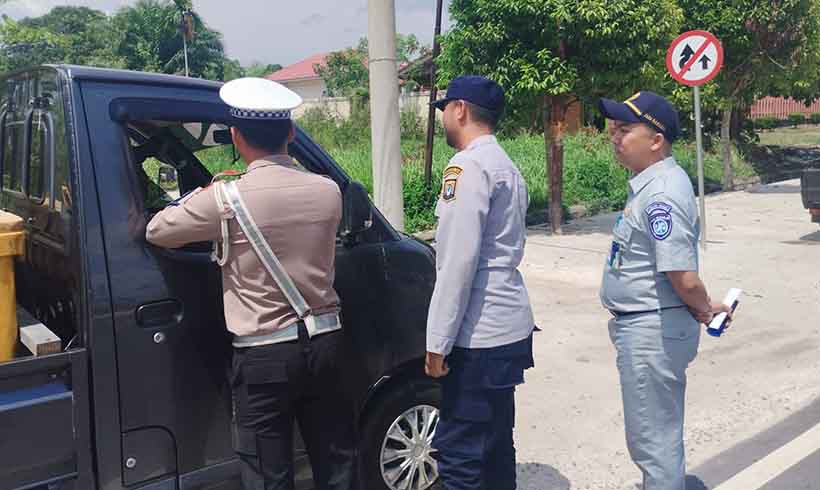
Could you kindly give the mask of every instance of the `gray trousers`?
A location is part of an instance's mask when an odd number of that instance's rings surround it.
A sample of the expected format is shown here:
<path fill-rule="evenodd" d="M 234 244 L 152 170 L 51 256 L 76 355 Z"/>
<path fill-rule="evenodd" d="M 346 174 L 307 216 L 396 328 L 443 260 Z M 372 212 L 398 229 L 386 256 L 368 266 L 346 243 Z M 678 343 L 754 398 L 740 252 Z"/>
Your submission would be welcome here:
<path fill-rule="evenodd" d="M 627 446 L 632 459 L 642 472 L 644 490 L 685 490 L 685 465 L 683 437 L 684 408 L 687 366 L 696 357 L 700 335 L 700 326 L 685 307 L 655 312 L 621 316 L 609 321 L 610 337 L 617 352 L 617 366 L 619 371 L 623 402 Z"/>

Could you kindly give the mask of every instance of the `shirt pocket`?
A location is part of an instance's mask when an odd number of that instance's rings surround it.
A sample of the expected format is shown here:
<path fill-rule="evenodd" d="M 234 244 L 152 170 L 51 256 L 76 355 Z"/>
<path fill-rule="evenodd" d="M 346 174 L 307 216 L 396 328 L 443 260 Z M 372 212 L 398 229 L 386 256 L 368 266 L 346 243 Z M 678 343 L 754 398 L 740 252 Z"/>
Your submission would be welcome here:
<path fill-rule="evenodd" d="M 629 222 L 627 218 L 621 218 L 616 225 L 613 230 L 613 234 L 614 240 L 618 243 L 623 247 L 627 248 L 630 244 L 632 238 L 633 232 L 633 226 Z"/>

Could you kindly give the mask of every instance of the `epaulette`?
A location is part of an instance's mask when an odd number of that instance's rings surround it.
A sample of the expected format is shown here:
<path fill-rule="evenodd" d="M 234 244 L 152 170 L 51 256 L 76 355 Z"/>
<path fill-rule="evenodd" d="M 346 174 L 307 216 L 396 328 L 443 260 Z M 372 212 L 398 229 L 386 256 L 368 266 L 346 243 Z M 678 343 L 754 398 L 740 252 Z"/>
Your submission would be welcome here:
<path fill-rule="evenodd" d="M 229 169 L 224 171 L 213 176 L 211 183 L 217 182 L 218 181 L 229 180 L 233 179 L 238 178 L 247 173 L 246 171 L 241 171 L 233 169 Z"/>

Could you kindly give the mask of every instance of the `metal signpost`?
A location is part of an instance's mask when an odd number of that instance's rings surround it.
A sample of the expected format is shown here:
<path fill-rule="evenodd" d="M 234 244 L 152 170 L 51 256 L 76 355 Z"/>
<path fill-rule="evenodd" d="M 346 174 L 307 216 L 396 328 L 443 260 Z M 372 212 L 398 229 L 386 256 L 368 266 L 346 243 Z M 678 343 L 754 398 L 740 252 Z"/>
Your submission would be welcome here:
<path fill-rule="evenodd" d="M 700 30 L 693 30 L 680 35 L 672 42 L 667 52 L 666 61 L 668 71 L 675 80 L 684 85 L 694 87 L 694 103 L 698 181 L 698 190 L 700 202 L 701 244 L 702 248 L 706 249 L 706 228 L 705 195 L 702 140 L 701 121 L 700 86 L 710 81 L 716 76 L 722 65 L 724 55 L 722 46 L 716 37 L 708 32 Z"/>

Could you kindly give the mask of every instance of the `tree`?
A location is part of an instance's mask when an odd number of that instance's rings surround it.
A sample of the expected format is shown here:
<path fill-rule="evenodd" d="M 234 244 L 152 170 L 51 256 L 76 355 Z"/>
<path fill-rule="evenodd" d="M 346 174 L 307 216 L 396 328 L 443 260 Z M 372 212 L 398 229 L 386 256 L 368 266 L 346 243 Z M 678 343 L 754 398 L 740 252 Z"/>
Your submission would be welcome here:
<path fill-rule="evenodd" d="M 454 25 L 442 41 L 443 49 L 439 60 L 439 82 L 443 84 L 458 75 L 466 73 L 484 74 L 502 85 L 511 98 L 540 100 L 549 172 L 550 204 L 550 220 L 553 231 L 560 234 L 562 212 L 561 203 L 563 163 L 563 137 L 566 127 L 566 111 L 570 103 L 577 99 L 592 101 L 599 96 L 622 97 L 639 88 L 650 88 L 646 82 L 658 83 L 667 46 L 677 33 L 682 22 L 682 12 L 674 0 L 660 0 L 656 2 L 591 0 L 453 0 L 449 9 Z"/>
<path fill-rule="evenodd" d="M 820 89 L 820 3 L 816 0 L 748 0 L 741 2 L 730 0 L 679 0 L 686 17 L 685 30 L 698 28 L 709 31 L 720 40 L 726 53 L 724 66 L 713 82 L 711 104 L 722 112 L 721 136 L 724 167 L 723 186 L 728 189 L 733 185 L 730 131 L 733 109 L 749 107 L 758 97 L 766 95 L 779 95 L 809 101 L 819 97 Z"/>
<path fill-rule="evenodd" d="M 367 52 L 366 41 L 362 39 L 357 48 L 350 48 L 330 53 L 323 64 L 314 65 L 314 70 L 325 82 L 327 94 L 332 97 L 362 97 L 368 95 L 369 74 L 367 63 Z"/>
<path fill-rule="evenodd" d="M 282 66 L 279 64 L 266 64 L 255 62 L 250 65 L 244 68 L 245 76 L 252 77 L 264 77 L 282 69 Z"/>
<path fill-rule="evenodd" d="M 118 35 L 109 18 L 103 12 L 83 7 L 56 7 L 41 17 L 27 18 L 15 22 L 6 17 L 0 30 L 0 35 L 4 49 L 4 64 L 11 69 L 47 63 L 63 63 L 109 67 L 124 67 L 123 60 L 115 53 L 114 48 L 118 41 Z"/>
<path fill-rule="evenodd" d="M 15 70 L 50 62 L 58 62 L 66 47 L 67 42 L 64 36 L 52 33 L 44 28 L 34 28 L 21 24 L 4 15 L 3 22 L 0 26 L 0 46 L 2 50 L 2 57 L 0 57 L 0 67 L 4 71 Z"/>
<path fill-rule="evenodd" d="M 237 59 L 230 59 L 226 58 L 224 62 L 223 77 L 223 81 L 227 82 L 228 81 L 246 76 L 245 73 L 245 69 Z"/>
<path fill-rule="evenodd" d="M 369 92 L 369 72 L 367 64 L 368 50 L 368 42 L 366 37 L 360 39 L 358 46 L 331 53 L 323 64 L 314 67 L 317 74 L 325 81 L 328 95 L 336 97 L 347 97 L 351 96 L 366 97 Z M 429 48 L 423 46 L 413 34 L 407 35 L 397 34 L 396 42 L 397 48 L 397 60 L 399 64 L 409 62 L 418 55 L 423 55 L 429 52 Z"/>
<path fill-rule="evenodd" d="M 116 51 L 124 58 L 127 69 L 179 74 L 184 73 L 184 63 L 183 42 L 180 29 L 183 10 L 190 10 L 190 3 L 179 0 L 172 2 L 165 0 L 139 0 L 135 5 L 121 9 L 114 17 L 114 25 L 124 33 Z M 192 16 L 195 35 L 188 45 L 189 66 L 191 76 L 215 80 L 223 80 L 226 59 L 220 33 L 207 27 L 195 11 Z"/>

